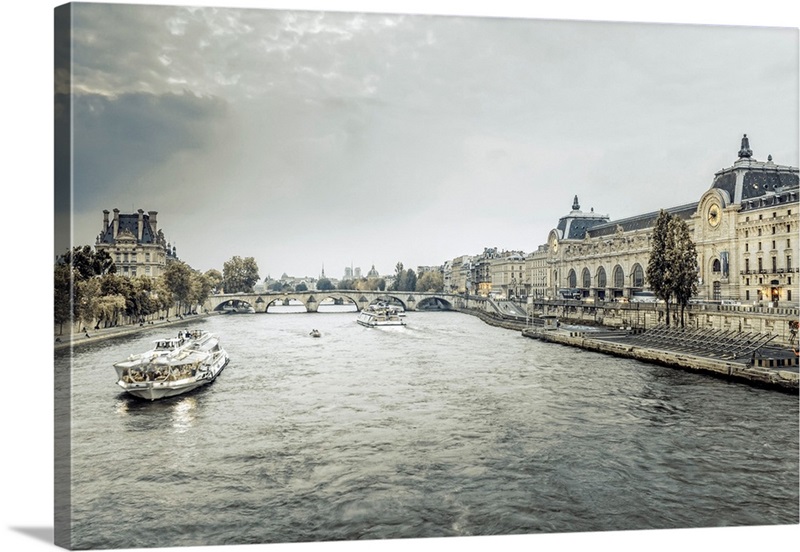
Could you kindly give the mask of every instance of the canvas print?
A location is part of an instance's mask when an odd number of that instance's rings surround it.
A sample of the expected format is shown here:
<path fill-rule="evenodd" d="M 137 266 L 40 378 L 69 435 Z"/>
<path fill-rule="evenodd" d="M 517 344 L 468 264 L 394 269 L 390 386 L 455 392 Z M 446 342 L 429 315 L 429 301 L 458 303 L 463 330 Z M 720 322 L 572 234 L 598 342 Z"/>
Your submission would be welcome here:
<path fill-rule="evenodd" d="M 798 29 L 357 12 L 78 2 L 55 8 L 55 249 L 54 253 L 55 545 L 70 549 L 148 548 L 525 535 L 798 525 L 798 352 L 800 207 L 798 175 Z"/>

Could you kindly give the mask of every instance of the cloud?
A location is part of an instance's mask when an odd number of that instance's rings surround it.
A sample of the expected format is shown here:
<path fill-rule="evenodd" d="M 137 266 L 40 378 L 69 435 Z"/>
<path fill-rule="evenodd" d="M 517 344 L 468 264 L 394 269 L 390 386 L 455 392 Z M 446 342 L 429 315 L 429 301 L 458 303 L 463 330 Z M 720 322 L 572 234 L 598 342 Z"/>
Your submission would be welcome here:
<path fill-rule="evenodd" d="M 73 105 L 74 166 L 75 210 L 79 213 L 105 203 L 119 201 L 121 192 L 140 201 L 164 193 L 166 183 L 149 181 L 147 175 L 183 151 L 192 150 L 201 155 L 215 147 L 215 126 L 225 115 L 226 103 L 218 98 L 200 97 L 190 93 L 157 95 L 142 93 L 126 93 L 114 97 L 92 94 L 75 95 Z"/>

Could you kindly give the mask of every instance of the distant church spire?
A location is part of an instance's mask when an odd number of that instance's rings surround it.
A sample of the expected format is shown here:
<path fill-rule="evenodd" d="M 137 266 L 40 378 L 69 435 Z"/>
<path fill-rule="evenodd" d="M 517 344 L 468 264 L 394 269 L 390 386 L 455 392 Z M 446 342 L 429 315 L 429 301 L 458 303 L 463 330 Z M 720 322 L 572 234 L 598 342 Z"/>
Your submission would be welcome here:
<path fill-rule="evenodd" d="M 573 211 L 577 211 L 580 210 L 580 206 L 578 200 L 578 196 L 576 195 L 575 194 L 573 203 L 572 208 Z"/>
<path fill-rule="evenodd" d="M 741 143 L 741 148 L 738 154 L 739 158 L 748 158 L 752 157 L 753 152 L 750 148 L 748 139 L 746 134 L 744 134 Z"/>

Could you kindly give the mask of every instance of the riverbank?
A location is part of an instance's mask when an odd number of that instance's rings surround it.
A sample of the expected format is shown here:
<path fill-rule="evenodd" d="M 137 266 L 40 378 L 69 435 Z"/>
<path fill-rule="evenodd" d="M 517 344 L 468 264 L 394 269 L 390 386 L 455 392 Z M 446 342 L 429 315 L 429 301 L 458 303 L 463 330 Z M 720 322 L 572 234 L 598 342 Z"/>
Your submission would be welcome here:
<path fill-rule="evenodd" d="M 659 348 L 637 346 L 625 341 L 623 333 L 611 332 L 606 337 L 599 331 L 597 336 L 592 336 L 592 332 L 585 332 L 561 330 L 544 330 L 537 328 L 527 328 L 521 331 L 523 336 L 554 343 L 665 366 L 712 375 L 739 382 L 797 394 L 800 378 L 796 359 L 784 354 L 776 354 L 776 358 L 760 358 L 753 361 L 750 357 L 729 360 L 701 354 L 692 354 Z"/>
<path fill-rule="evenodd" d="M 726 360 L 714 357 L 650 347 L 637 346 L 625 342 L 625 337 L 629 333 L 624 331 L 605 331 L 589 332 L 564 330 L 544 330 L 528 326 L 524 321 L 510 320 L 475 309 L 459 309 L 462 312 L 476 316 L 486 323 L 493 326 L 521 332 L 523 336 L 549 342 L 670 367 L 702 373 L 739 382 L 797 394 L 800 386 L 800 376 L 796 357 L 791 359 L 792 351 L 786 351 L 777 359 L 757 359 L 754 363 L 748 358 L 741 358 L 737 360 Z"/>
<path fill-rule="evenodd" d="M 162 320 L 156 320 L 140 325 L 132 325 L 118 326 L 93 330 L 83 333 L 78 332 L 70 333 L 66 332 L 62 335 L 55 335 L 54 349 L 58 350 L 78 345 L 98 342 L 116 337 L 135 334 L 147 329 L 157 327 L 190 326 L 196 321 L 211 316 L 219 315 L 219 313 L 202 313 L 204 314 L 188 315 Z"/>

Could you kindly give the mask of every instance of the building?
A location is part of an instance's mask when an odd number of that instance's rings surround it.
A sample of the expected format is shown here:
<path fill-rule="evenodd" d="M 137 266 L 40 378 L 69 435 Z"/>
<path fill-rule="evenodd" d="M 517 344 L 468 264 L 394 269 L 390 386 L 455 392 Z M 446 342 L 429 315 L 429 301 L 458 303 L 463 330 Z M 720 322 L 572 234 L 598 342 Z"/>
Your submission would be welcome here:
<path fill-rule="evenodd" d="M 140 275 L 156 277 L 163 273 L 169 260 L 177 260 L 176 248 L 167 243 L 162 230 L 157 227 L 157 211 L 144 212 L 140 208 L 136 214 L 121 214 L 116 207 L 113 211 L 113 219 L 109 220 L 109 210 L 103 210 L 103 228 L 96 241 L 95 248 L 97 252 L 106 251 L 115 263 L 118 274 L 129 277 Z"/>
<path fill-rule="evenodd" d="M 727 301 L 753 304 L 767 303 L 773 306 L 796 306 L 798 295 L 797 269 L 799 208 L 798 203 L 798 168 L 775 164 L 769 155 L 766 162 L 755 160 L 746 135 L 742 138 L 738 161 L 715 174 L 710 188 L 705 191 L 697 202 L 664 209 L 687 223 L 697 250 L 698 264 L 698 299 L 708 301 Z M 546 246 L 535 254 L 537 261 L 544 255 L 546 267 L 546 297 L 556 298 L 574 293 L 576 297 L 601 301 L 635 298 L 637 293 L 647 290 L 645 275 L 651 247 L 651 234 L 659 211 L 613 221 L 608 216 L 582 212 L 576 196 L 571 212 L 560 219 L 557 227 L 550 231 Z M 541 268 L 531 260 L 527 265 L 532 283 L 541 277 Z"/>
<path fill-rule="evenodd" d="M 502 299 L 524 301 L 527 297 L 531 287 L 530 274 L 526 272 L 526 260 L 523 252 L 512 251 L 502 253 L 490 260 L 489 267 L 491 278 L 491 286 L 489 294 Z"/>

